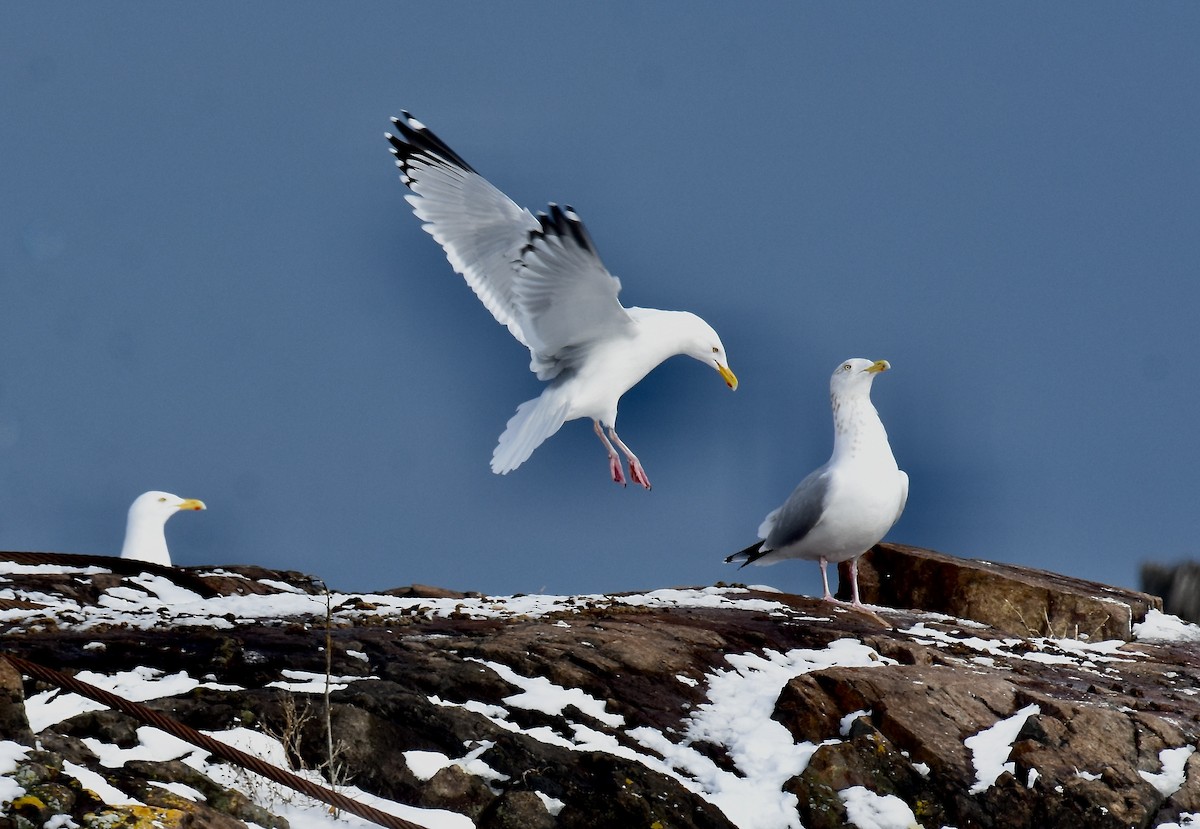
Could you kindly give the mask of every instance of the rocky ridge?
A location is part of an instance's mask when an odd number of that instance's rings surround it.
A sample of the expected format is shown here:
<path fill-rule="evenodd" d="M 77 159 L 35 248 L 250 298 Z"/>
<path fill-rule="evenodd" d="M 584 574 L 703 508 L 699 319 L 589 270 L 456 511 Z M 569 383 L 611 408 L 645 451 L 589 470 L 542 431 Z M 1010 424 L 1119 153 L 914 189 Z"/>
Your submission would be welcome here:
<path fill-rule="evenodd" d="M 329 777 L 323 695 L 328 675 L 335 780 L 341 788 L 424 827 L 832 827 L 1189 826 L 1200 809 L 1200 659 L 1200 630 L 1161 614 L 1155 598 L 1021 568 L 960 560 L 912 548 L 881 544 L 864 561 L 864 592 L 908 608 L 879 610 L 883 622 L 805 597 L 734 585 L 612 595 L 491 597 L 414 587 L 369 594 L 328 593 L 309 576 L 247 567 L 161 568 L 102 558 L 0 554 L 0 623 L 6 653 L 86 678 L 203 731 L 319 777 Z M 164 742 L 129 716 L 90 705 L 10 669 L 0 672 L 0 822 L 13 827 L 217 826 L 299 826 L 312 816 L 201 752 Z"/>

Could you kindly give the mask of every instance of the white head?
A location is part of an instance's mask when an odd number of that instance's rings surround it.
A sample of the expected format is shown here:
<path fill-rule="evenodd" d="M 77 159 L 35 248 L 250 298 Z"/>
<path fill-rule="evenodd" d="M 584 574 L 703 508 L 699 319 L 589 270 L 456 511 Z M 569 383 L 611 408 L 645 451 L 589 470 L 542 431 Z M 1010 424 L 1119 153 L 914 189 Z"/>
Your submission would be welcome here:
<path fill-rule="evenodd" d="M 889 369 L 891 365 L 885 360 L 873 361 L 862 358 L 852 358 L 841 363 L 831 376 L 830 387 L 831 396 L 836 399 L 844 396 L 861 394 L 869 396 L 870 389 L 874 379 L 878 374 Z"/>
<path fill-rule="evenodd" d="M 120 558 L 134 559 L 169 566 L 171 562 L 165 539 L 164 524 L 171 516 L 182 510 L 205 510 L 204 502 L 194 499 L 185 499 L 163 491 L 149 491 L 136 498 L 129 509 L 125 539 Z"/>
<path fill-rule="evenodd" d="M 686 333 L 682 353 L 694 358 L 714 368 L 721 376 L 731 390 L 737 390 L 738 380 L 729 367 L 728 360 L 723 344 L 714 329 L 697 315 L 686 312 L 679 312 Z"/>

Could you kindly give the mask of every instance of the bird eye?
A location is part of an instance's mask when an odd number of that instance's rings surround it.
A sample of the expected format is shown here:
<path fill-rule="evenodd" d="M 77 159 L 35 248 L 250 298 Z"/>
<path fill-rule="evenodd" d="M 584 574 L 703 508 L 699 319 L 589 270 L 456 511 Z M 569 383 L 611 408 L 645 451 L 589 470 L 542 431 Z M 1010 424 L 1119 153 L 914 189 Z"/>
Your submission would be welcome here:
<path fill-rule="evenodd" d="M 164 497 L 159 497 L 157 500 L 160 502 L 165 502 L 167 499 Z"/>
<path fill-rule="evenodd" d="M 851 364 L 847 363 L 842 366 L 843 371 L 849 371 L 851 368 Z"/>
<path fill-rule="evenodd" d="M 715 353 L 713 354 L 719 353 L 719 348 L 713 345 L 712 349 L 712 353 Z"/>

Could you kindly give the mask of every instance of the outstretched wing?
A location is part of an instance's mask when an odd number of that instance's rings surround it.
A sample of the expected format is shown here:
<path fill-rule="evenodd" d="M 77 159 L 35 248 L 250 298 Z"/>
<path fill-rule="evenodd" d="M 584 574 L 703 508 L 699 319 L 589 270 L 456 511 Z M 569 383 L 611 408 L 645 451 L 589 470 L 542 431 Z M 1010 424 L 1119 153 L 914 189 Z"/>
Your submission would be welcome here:
<path fill-rule="evenodd" d="M 404 111 L 402 117 L 391 119 L 400 135 L 386 134 L 404 183 L 414 194 L 406 197 L 423 227 L 444 250 L 452 267 L 461 274 L 488 310 L 524 345 L 530 345 L 515 304 L 513 284 L 516 276 L 514 265 L 532 233 L 540 228 L 538 220 L 527 210 L 521 208 L 480 175 L 431 131 Z"/>
<path fill-rule="evenodd" d="M 514 284 L 514 297 L 536 356 L 543 356 L 558 365 L 551 375 L 558 373 L 563 363 L 569 363 L 577 349 L 595 340 L 614 335 L 633 321 L 617 299 L 621 284 L 604 267 L 583 224 L 572 208 L 550 204 L 548 213 L 538 213 L 540 226 L 522 251 L 520 264 Z"/>
<path fill-rule="evenodd" d="M 542 380 L 553 378 L 569 365 L 581 347 L 632 322 L 617 298 L 620 282 L 605 269 L 579 217 L 569 207 L 564 210 L 555 205 L 536 217 L 516 204 L 486 180 L 430 130 L 406 112 L 392 120 L 400 135 L 386 134 L 405 183 L 414 193 L 407 198 L 424 227 L 444 249 L 453 268 L 463 277 L 495 318 L 532 352 L 531 368 Z"/>

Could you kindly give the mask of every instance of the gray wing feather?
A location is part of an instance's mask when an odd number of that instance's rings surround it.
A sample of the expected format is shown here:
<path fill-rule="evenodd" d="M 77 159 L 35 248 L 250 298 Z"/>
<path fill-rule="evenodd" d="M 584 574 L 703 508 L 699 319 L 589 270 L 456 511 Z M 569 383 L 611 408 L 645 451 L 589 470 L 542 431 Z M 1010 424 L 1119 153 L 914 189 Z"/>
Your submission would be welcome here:
<path fill-rule="evenodd" d="M 820 467 L 802 480 L 782 506 L 769 516 L 760 529 L 760 536 L 765 528 L 763 550 L 775 550 L 799 542 L 809 533 L 822 517 L 829 490 L 829 476 L 826 467 Z"/>
<path fill-rule="evenodd" d="M 514 297 L 535 355 L 557 363 L 550 377 L 570 363 L 580 347 L 596 339 L 610 336 L 633 320 L 617 299 L 621 284 L 604 267 L 580 219 L 569 206 L 564 209 L 552 203 L 548 213 L 539 213 L 540 229 L 531 235 L 529 244 L 523 249 L 514 289 Z"/>
<path fill-rule="evenodd" d="M 404 113 L 403 119 L 392 119 L 400 135 L 387 135 L 405 183 L 414 194 L 406 197 L 423 227 L 444 250 L 452 267 L 461 274 L 485 306 L 523 345 L 530 346 L 514 297 L 515 262 L 529 238 L 541 225 L 533 214 L 517 205 L 480 175 L 427 128 Z"/>
<path fill-rule="evenodd" d="M 425 230 L 442 246 L 452 267 L 464 277 L 484 305 L 531 353 L 531 369 L 543 380 L 551 379 L 570 366 L 581 347 L 632 322 L 617 298 L 621 283 L 605 269 L 579 217 L 571 209 L 550 205 L 549 212 L 535 216 L 499 191 L 421 123 L 405 112 L 402 119 L 392 119 L 400 135 L 387 135 L 405 183 L 414 193 L 407 198 Z"/>

